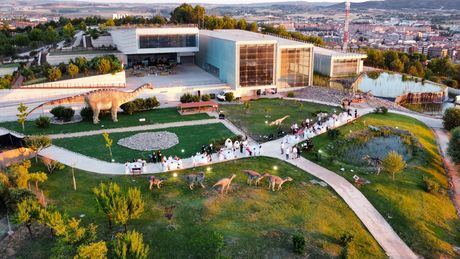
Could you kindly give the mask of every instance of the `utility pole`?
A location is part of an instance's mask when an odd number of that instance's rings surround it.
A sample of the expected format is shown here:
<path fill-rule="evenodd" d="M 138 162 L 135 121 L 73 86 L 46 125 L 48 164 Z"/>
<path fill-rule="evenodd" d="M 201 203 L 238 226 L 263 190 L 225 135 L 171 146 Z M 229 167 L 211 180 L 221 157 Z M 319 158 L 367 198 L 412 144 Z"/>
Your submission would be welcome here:
<path fill-rule="evenodd" d="M 343 52 L 345 52 L 348 50 L 349 32 L 349 27 L 350 11 L 350 7 L 351 5 L 350 0 L 346 0 L 345 4 L 345 8 L 344 33 L 342 49 Z"/>

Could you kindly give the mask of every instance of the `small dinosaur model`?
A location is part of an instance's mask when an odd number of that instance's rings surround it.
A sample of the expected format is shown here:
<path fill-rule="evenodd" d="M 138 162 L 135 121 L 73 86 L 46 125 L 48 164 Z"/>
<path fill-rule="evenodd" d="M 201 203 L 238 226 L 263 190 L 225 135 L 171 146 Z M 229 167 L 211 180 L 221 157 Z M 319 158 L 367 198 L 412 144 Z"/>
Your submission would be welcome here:
<path fill-rule="evenodd" d="M 153 89 L 153 86 L 150 84 L 145 84 L 141 86 L 130 92 L 126 92 L 114 89 L 100 89 L 77 95 L 59 99 L 54 100 L 43 103 L 31 110 L 27 115 L 40 108 L 46 105 L 58 105 L 76 103 L 85 103 L 92 109 L 93 113 L 93 123 L 95 124 L 99 123 L 99 114 L 101 110 L 110 110 L 113 122 L 117 122 L 117 114 L 119 107 L 123 104 L 128 102 L 132 100 L 142 92 L 146 89 Z"/>
<path fill-rule="evenodd" d="M 269 125 L 272 126 L 276 125 L 277 126 L 281 125 L 283 121 L 289 117 L 291 116 L 288 115 L 286 116 L 285 116 L 281 118 L 271 122 Z"/>
<path fill-rule="evenodd" d="M 161 185 L 164 181 L 165 180 L 155 178 L 154 176 L 151 176 L 149 179 L 150 186 L 149 184 L 149 190 L 152 190 L 154 187 L 155 185 L 159 190 Z"/>
<path fill-rule="evenodd" d="M 272 189 L 270 190 L 275 191 L 275 188 L 277 184 L 278 186 L 277 190 L 283 189 L 282 188 L 283 183 L 293 181 L 293 179 L 289 177 L 282 179 L 281 177 L 273 175 L 269 175 L 268 177 L 269 181 L 269 189 Z"/>
<path fill-rule="evenodd" d="M 196 184 L 200 184 L 202 188 L 205 188 L 204 184 L 205 174 L 204 172 L 200 172 L 197 174 L 191 174 L 186 176 L 186 180 L 188 184 L 190 189 L 193 190 L 194 185 Z"/>
<path fill-rule="evenodd" d="M 215 184 L 214 183 L 213 187 L 217 186 L 221 186 L 221 190 L 220 192 L 222 195 L 224 191 L 224 189 L 227 194 L 229 189 L 232 181 L 236 175 L 234 173 L 232 176 L 228 178 L 224 178 L 220 180 Z"/>
<path fill-rule="evenodd" d="M 255 180 L 255 185 L 258 186 L 258 185 L 263 178 L 267 176 L 266 175 L 262 175 L 259 173 L 255 171 L 251 170 L 243 170 L 247 175 L 248 176 L 247 181 L 248 184 L 251 185 L 253 180 Z"/>

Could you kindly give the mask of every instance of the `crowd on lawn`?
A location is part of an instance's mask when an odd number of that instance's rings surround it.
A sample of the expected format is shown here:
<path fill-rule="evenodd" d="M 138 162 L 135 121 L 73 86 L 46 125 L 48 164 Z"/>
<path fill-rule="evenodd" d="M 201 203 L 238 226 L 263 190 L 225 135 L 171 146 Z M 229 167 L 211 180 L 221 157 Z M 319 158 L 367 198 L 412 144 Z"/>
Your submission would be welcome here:
<path fill-rule="evenodd" d="M 316 121 L 309 119 L 303 121 L 299 124 L 295 123 L 291 125 L 291 134 L 283 136 L 280 146 L 281 155 L 285 155 L 286 160 L 299 158 L 302 151 L 310 150 L 313 146 L 311 139 L 315 136 L 326 132 L 349 122 L 358 117 L 358 113 L 356 109 L 354 111 L 354 115 L 351 109 L 345 109 L 347 110 L 338 114 L 334 111 L 332 115 L 325 113 L 318 113 L 317 116 Z M 296 144 L 304 140 L 306 143 Z"/>

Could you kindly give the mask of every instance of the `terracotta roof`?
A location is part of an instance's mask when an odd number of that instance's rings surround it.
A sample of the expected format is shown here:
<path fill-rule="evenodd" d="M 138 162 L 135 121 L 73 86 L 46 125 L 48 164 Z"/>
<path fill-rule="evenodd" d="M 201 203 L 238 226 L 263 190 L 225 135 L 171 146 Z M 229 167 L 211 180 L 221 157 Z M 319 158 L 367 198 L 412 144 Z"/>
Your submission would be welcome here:
<path fill-rule="evenodd" d="M 182 103 L 177 106 L 182 109 L 185 108 L 192 108 L 207 107 L 211 106 L 216 107 L 218 107 L 218 103 L 214 101 L 201 101 L 203 102 L 198 102 Z"/>

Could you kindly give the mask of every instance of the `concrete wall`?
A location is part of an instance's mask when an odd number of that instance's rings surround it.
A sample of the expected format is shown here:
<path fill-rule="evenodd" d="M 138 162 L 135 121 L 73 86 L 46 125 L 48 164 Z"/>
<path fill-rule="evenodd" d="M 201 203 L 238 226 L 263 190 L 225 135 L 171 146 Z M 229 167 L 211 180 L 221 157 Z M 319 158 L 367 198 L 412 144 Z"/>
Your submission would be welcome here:
<path fill-rule="evenodd" d="M 112 38 L 112 36 L 108 35 L 101 35 L 103 36 L 99 36 L 97 39 L 91 38 L 91 43 L 94 48 L 98 48 L 112 46 L 114 45 Z"/>
<path fill-rule="evenodd" d="M 120 61 L 124 64 L 128 63 L 127 62 L 127 58 L 124 54 L 117 52 L 90 52 L 86 53 L 80 52 L 75 52 L 69 51 L 68 53 L 64 52 L 59 52 L 61 53 L 57 54 L 48 53 L 46 58 L 47 62 L 51 65 L 57 65 L 61 63 L 63 63 L 68 64 L 70 59 L 74 59 L 78 57 L 85 57 L 88 61 L 96 57 L 99 57 L 107 55 L 113 55 L 120 59 Z"/>
<path fill-rule="evenodd" d="M 113 42 L 117 49 L 125 54 L 149 54 L 166 53 L 189 52 L 198 52 L 199 50 L 198 43 L 196 47 L 167 48 L 147 48 L 139 49 L 139 35 L 166 35 L 189 34 L 196 34 L 196 40 L 199 42 L 198 28 L 194 27 L 186 27 L 182 28 L 180 27 L 176 28 L 127 28 L 125 29 L 121 28 L 110 30 Z"/>
<path fill-rule="evenodd" d="M 218 76 L 220 80 L 229 85 L 234 89 L 236 89 L 237 79 L 237 68 L 239 64 L 237 57 L 237 47 L 235 42 L 225 40 L 207 36 L 208 35 L 200 35 L 200 52 L 197 53 L 196 58 L 196 62 L 198 66 L 205 70 L 208 70 L 208 64 L 218 68 L 219 70 L 219 74 Z"/>
<path fill-rule="evenodd" d="M 126 77 L 124 69 L 123 71 L 113 74 L 108 74 L 92 76 L 85 77 L 51 82 L 30 85 L 22 86 L 22 88 L 87 88 L 110 87 L 126 87 Z"/>
<path fill-rule="evenodd" d="M 18 67 L 3 67 L 5 68 L 0 68 L 0 77 L 4 77 L 2 76 L 7 75 L 9 74 L 10 75 L 14 73 L 14 72 L 18 70 Z"/>

